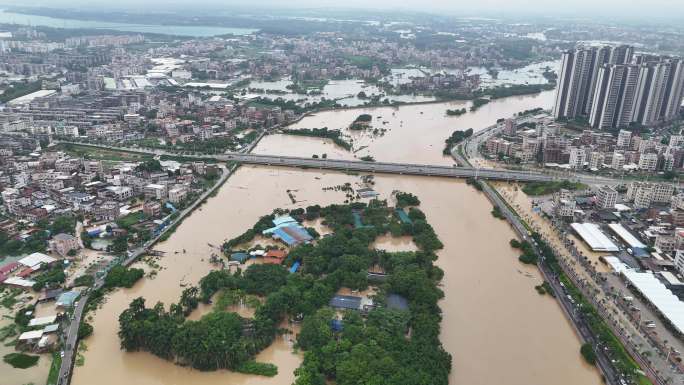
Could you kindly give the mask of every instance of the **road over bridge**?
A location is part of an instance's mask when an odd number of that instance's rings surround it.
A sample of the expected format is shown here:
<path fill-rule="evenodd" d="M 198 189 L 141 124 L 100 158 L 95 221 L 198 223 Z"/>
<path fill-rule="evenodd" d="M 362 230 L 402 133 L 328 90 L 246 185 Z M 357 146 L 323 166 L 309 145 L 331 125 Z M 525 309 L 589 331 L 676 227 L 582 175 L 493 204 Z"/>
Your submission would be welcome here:
<path fill-rule="evenodd" d="M 477 178 L 490 180 L 519 181 L 527 182 L 536 181 L 552 181 L 560 178 L 535 172 L 481 168 L 473 168 L 402 163 L 373 162 L 356 160 L 342 160 L 285 156 L 243 153 L 236 152 L 213 155 L 186 155 L 158 149 L 147 149 L 132 147 L 120 147 L 74 142 L 60 142 L 70 144 L 114 150 L 149 154 L 154 155 L 179 156 L 184 158 L 229 161 L 240 163 L 275 166 L 296 167 L 376 173 L 383 173 L 460 178 Z"/>

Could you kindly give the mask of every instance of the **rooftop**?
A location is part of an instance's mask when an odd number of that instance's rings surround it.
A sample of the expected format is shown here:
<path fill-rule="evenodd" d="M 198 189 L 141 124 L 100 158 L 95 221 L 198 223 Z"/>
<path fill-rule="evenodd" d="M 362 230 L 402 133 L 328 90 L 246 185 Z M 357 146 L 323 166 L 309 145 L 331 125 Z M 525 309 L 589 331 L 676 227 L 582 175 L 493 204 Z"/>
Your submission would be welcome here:
<path fill-rule="evenodd" d="M 334 308 L 338 308 L 358 310 L 360 308 L 362 299 L 361 297 L 354 296 L 340 295 L 336 295 L 329 301 L 329 305 Z"/>
<path fill-rule="evenodd" d="M 620 249 L 602 232 L 597 224 L 589 223 L 572 223 L 571 226 L 577 233 L 589 246 L 593 251 L 606 252 L 616 252 Z"/>
<path fill-rule="evenodd" d="M 18 261 L 21 264 L 28 267 L 36 269 L 40 267 L 40 265 L 44 263 L 49 264 L 58 260 L 45 254 L 36 252 L 29 255 L 25 257 Z"/>

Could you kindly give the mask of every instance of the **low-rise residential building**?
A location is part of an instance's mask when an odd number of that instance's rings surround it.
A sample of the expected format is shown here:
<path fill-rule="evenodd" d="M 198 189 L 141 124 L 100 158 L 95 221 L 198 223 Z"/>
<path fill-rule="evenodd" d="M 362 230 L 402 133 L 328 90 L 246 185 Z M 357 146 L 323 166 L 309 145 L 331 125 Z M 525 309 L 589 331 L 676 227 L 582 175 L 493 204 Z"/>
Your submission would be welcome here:
<path fill-rule="evenodd" d="M 169 201 L 175 204 L 182 202 L 187 196 L 188 192 L 187 188 L 180 186 L 181 187 L 176 187 L 170 190 L 169 191 L 168 195 Z"/>
<path fill-rule="evenodd" d="M 166 185 L 158 184 L 149 184 L 145 186 L 144 191 L 146 198 L 151 199 L 166 200 L 168 196 L 167 187 Z"/>
<path fill-rule="evenodd" d="M 158 217 L 161 215 L 162 208 L 160 203 L 156 201 L 149 201 L 144 203 L 143 208 L 143 212 L 146 216 L 151 217 L 153 218 Z"/>
<path fill-rule="evenodd" d="M 671 253 L 675 251 L 676 245 L 676 241 L 674 236 L 670 234 L 660 234 L 656 236 L 656 237 L 654 246 L 661 251 L 665 253 Z"/>
<path fill-rule="evenodd" d="M 75 236 L 65 233 L 61 233 L 54 236 L 51 242 L 52 251 L 53 250 L 62 256 L 66 256 L 71 250 L 77 250 L 80 248 L 80 244 L 78 240 Z"/>

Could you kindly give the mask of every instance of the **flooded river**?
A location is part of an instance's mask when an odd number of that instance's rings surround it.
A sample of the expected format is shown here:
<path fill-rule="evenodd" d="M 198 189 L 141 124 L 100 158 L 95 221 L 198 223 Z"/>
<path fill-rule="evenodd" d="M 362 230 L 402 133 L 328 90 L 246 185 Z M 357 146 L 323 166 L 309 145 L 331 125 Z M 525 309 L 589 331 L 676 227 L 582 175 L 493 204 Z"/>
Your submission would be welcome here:
<path fill-rule="evenodd" d="M 503 384 L 520 385 L 597 385 L 601 382 L 597 371 L 582 362 L 579 352 L 579 340 L 552 297 L 538 295 L 533 288 L 542 281 L 535 268 L 523 266 L 517 260 L 517 253 L 507 245 L 514 234 L 506 222 L 494 219 L 490 214 L 491 206 L 483 194 L 457 180 L 407 176 L 377 175 L 374 187 L 382 199 L 388 198 L 394 189 L 418 194 L 422 202 L 421 207 L 446 247 L 439 253 L 438 265 L 445 271 L 442 332 L 444 347 L 454 356 L 450 384 L 477 385 Z M 292 335 L 286 334 L 256 357 L 258 361 L 275 363 L 279 369 L 278 376 L 271 378 L 241 375 L 226 371 L 202 372 L 176 366 L 146 353 L 126 353 L 119 349 L 117 317 L 135 297 L 144 296 L 150 305 L 157 301 L 168 303 L 177 300 L 182 290 L 178 282 L 195 283 L 210 270 L 209 257 L 215 250 L 208 244 L 217 245 L 247 229 L 262 215 L 276 208 L 291 208 L 344 202 L 344 192 L 322 188 L 361 181 L 359 176 L 325 171 L 242 166 L 218 193 L 182 223 L 168 241 L 154 247 L 168 253 L 157 262 L 162 266 L 155 279 L 143 279 L 131 289 L 115 291 L 93 317 L 94 335 L 86 340 L 85 364 L 75 370 L 73 381 L 75 385 L 118 384 L 267 384 L 290 385 L 294 379 L 293 371 L 301 361 L 301 356 L 292 350 Z M 528 108 L 547 107 L 552 95 L 545 93 L 537 96 L 510 99 L 509 104 L 494 102 L 475 113 L 448 119 L 444 117 L 445 104 L 372 109 L 373 116 L 382 114 L 385 120 L 394 112 L 404 123 L 395 120 L 387 134 L 369 142 L 370 153 L 380 160 L 451 164 L 451 160 L 441 157 L 441 145 L 447 133 L 454 129 L 487 127 L 497 119 Z M 258 152 L 299 154 L 327 152 L 332 159 L 332 145 L 318 139 L 278 135 L 267 137 L 258 147 Z M 303 120 L 298 127 L 348 125 L 361 110 L 323 113 Z M 410 242 L 379 239 L 376 247 L 388 249 L 411 249 Z M 296 203 L 292 202 L 286 190 L 291 190 Z"/>
<path fill-rule="evenodd" d="M 477 131 L 495 123 L 498 118 L 505 118 L 522 111 L 539 107 L 550 108 L 554 97 L 554 91 L 547 91 L 536 95 L 515 97 L 495 100 L 481 107 L 477 111 L 450 117 L 446 116 L 446 109 L 470 108 L 471 103 L 466 101 L 403 106 L 398 108 L 386 107 L 326 111 L 307 117 L 288 128 L 293 129 L 325 127 L 342 130 L 347 138 L 353 140 L 353 152 L 347 151 L 326 139 L 277 134 L 265 137 L 256 148 L 255 153 L 297 156 L 327 155 L 330 159 L 352 159 L 370 155 L 378 161 L 450 165 L 454 164 L 453 158 L 442 155 L 445 140 L 453 131 L 471 128 Z M 374 135 L 370 129 L 362 132 L 349 130 L 348 127 L 359 114 L 369 114 L 373 116 L 372 128 L 387 131 Z"/>

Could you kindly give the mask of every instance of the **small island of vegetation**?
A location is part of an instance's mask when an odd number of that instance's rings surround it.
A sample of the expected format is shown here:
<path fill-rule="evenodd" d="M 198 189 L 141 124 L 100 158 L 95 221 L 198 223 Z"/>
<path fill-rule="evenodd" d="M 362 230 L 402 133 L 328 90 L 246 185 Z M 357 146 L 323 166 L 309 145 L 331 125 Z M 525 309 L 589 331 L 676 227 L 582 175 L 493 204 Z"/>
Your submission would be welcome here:
<path fill-rule="evenodd" d="M 460 109 L 447 109 L 446 111 L 446 115 L 449 116 L 459 116 L 464 114 L 467 112 L 466 108 L 462 108 Z"/>
<path fill-rule="evenodd" d="M 370 126 L 372 122 L 372 116 L 369 114 L 361 114 L 354 120 L 350 126 L 351 131 L 352 130 L 364 130 L 370 127 Z"/>
<path fill-rule="evenodd" d="M 282 129 L 283 134 L 301 136 L 324 138 L 330 139 L 337 145 L 348 151 L 350 151 L 352 147 L 352 144 L 342 139 L 340 130 L 331 130 L 326 127 L 321 128 L 314 128 L 310 129 L 306 128 L 302 129 Z"/>
<path fill-rule="evenodd" d="M 319 219 L 334 232 L 317 241 L 292 247 L 282 265 L 251 264 L 245 271 L 214 270 L 201 280 L 198 287 L 186 287 L 177 303 L 171 304 L 168 311 L 161 302 L 148 308 L 142 298 L 135 299 L 119 318 L 121 347 L 128 351 L 148 351 L 162 358 L 201 370 L 228 369 L 241 372 L 272 376 L 278 372 L 274 365 L 254 362 L 255 355 L 272 343 L 283 320 L 301 320 L 301 330 L 297 337 L 297 346 L 305 352 L 303 362 L 295 372 L 297 385 L 317 385 L 332 381 L 340 385 L 380 382 L 390 384 L 422 385 L 426 384 L 447 385 L 452 360 L 439 341 L 441 312 L 438 304 L 443 295 L 438 285 L 444 274 L 435 264 L 436 252 L 443 246 L 417 206 L 421 202 L 413 194 L 395 193 L 403 207 L 411 206 L 406 215 L 397 215 L 398 208 L 389 207 L 384 200 L 323 207 L 315 206 L 290 211 L 278 210 L 278 214 L 287 213 L 299 221 Z M 371 307 L 337 313 L 328 304 L 341 288 L 363 291 L 371 285 L 375 288 Z M 370 247 L 376 238 L 388 233 L 394 236 L 411 236 L 420 250 L 413 252 L 387 252 Z M 252 318 L 245 318 L 226 310 L 223 297 L 234 298 L 236 293 L 244 293 L 256 299 L 248 302 L 256 309 Z M 276 216 L 272 214 L 263 217 L 247 232 L 225 243 L 237 247 L 252 238 Z M 211 312 L 195 322 L 185 319 L 200 302 L 210 303 L 215 294 L 220 296 Z M 382 270 L 386 279 L 378 279 L 367 273 L 375 267 Z M 388 300 L 391 296 L 403 298 L 405 306 L 395 306 Z M 285 267 L 300 262 L 300 271 L 289 274 Z"/>

